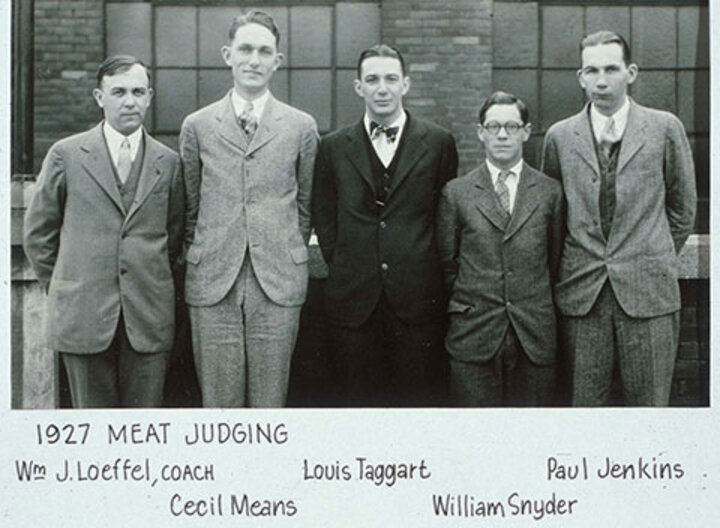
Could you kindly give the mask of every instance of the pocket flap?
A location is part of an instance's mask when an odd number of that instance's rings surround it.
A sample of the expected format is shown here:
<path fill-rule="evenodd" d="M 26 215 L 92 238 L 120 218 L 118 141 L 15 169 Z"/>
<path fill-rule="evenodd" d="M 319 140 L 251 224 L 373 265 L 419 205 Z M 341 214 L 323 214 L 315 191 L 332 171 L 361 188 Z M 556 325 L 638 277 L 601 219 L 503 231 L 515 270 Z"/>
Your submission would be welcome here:
<path fill-rule="evenodd" d="M 308 250 L 306 246 L 301 246 L 294 248 L 290 249 L 290 253 L 293 261 L 296 264 L 301 264 L 307 262 L 309 259 L 309 255 Z"/>
<path fill-rule="evenodd" d="M 448 310 L 447 308 L 448 313 L 464 313 L 469 312 L 472 308 L 472 306 L 465 304 L 459 302 L 451 299 L 448 304 Z"/>

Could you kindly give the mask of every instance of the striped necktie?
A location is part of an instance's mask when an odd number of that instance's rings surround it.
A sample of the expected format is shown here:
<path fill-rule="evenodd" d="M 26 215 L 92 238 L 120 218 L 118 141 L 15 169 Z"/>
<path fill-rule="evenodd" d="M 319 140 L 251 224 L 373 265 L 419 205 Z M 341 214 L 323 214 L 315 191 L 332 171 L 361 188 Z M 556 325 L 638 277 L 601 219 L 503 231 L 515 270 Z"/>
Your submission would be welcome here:
<path fill-rule="evenodd" d="M 501 205 L 504 211 L 508 214 L 510 214 L 510 198 L 509 189 L 506 182 L 507 178 L 514 172 L 506 170 L 501 170 L 498 175 L 495 185 L 495 191 L 498 196 Z"/>
<path fill-rule="evenodd" d="M 128 138 L 126 137 L 121 144 L 119 151 L 117 163 L 117 170 L 118 176 L 122 184 L 125 184 L 130 174 L 132 164 L 130 143 Z"/>

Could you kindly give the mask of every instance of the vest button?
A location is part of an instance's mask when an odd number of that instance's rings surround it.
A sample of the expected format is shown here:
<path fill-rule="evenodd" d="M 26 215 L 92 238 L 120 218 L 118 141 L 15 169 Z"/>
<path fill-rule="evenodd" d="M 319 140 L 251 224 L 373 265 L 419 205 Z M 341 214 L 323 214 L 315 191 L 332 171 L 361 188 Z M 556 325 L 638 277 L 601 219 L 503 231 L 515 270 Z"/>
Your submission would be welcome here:
<path fill-rule="evenodd" d="M 389 267 L 387 263 L 382 263 L 381 265 L 381 269 L 384 271 L 386 271 L 390 268 Z"/>
<path fill-rule="evenodd" d="M 381 221 L 379 225 L 380 225 L 380 227 L 384 229 L 387 225 L 385 221 Z"/>

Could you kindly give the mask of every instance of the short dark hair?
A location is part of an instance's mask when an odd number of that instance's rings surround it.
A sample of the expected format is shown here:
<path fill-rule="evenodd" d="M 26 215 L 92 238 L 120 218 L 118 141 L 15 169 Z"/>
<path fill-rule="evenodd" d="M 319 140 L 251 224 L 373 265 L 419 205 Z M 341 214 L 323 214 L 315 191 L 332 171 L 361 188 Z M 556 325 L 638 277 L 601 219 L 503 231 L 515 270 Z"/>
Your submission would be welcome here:
<path fill-rule="evenodd" d="M 528 109 L 525 103 L 519 98 L 513 94 L 501 91 L 495 91 L 483 101 L 479 109 L 478 118 L 480 124 L 483 124 L 487 111 L 494 105 L 510 105 L 514 104 L 518 108 L 523 125 L 528 123 Z"/>
<path fill-rule="evenodd" d="M 262 26 L 269 30 L 276 38 L 276 47 L 279 48 L 280 40 L 280 32 L 278 27 L 273 18 L 268 13 L 258 10 L 252 10 L 240 15 L 236 16 L 233 20 L 228 33 L 229 41 L 232 42 L 238 29 L 243 26 L 252 23 L 254 23 Z"/>
<path fill-rule="evenodd" d="M 384 44 L 378 44 L 362 51 L 359 57 L 357 65 L 357 76 L 359 80 L 361 77 L 361 73 L 362 63 L 367 59 L 373 57 L 390 57 L 399 60 L 403 77 L 405 74 L 405 63 L 401 52 L 397 49 L 391 46 Z"/>
<path fill-rule="evenodd" d="M 152 76 L 148 68 L 141 60 L 129 55 L 115 55 L 107 58 L 99 65 L 96 75 L 97 82 L 97 86 L 101 87 L 102 81 L 105 76 L 112 76 L 118 73 L 122 73 L 128 70 L 133 66 L 137 64 L 143 67 L 148 77 L 148 85 L 150 85 L 152 81 Z"/>
<path fill-rule="evenodd" d="M 580 53 L 582 56 L 582 51 L 587 47 L 599 45 L 615 43 L 621 46 L 623 57 L 623 59 L 628 66 L 631 61 L 631 53 L 630 48 L 626 40 L 620 34 L 606 30 L 601 30 L 588 35 L 584 37 L 580 44 Z"/>

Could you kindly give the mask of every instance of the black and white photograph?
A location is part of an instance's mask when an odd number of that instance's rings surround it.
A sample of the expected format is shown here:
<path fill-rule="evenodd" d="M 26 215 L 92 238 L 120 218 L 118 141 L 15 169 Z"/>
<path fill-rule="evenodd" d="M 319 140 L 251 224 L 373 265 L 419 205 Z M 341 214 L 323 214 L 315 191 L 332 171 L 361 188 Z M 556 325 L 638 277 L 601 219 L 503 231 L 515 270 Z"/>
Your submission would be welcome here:
<path fill-rule="evenodd" d="M 720 430 L 711 381 L 711 134 L 711 46 L 714 11 L 706 0 L 352 0 L 11 0 L 1 4 L 4 100 L 0 154 L 9 171 L 0 191 L 10 213 L 1 224 L 4 253 L 1 319 L 5 366 L 0 433 L 6 449 L 0 467 L 8 526 L 123 526 L 129 521 L 153 525 L 384 526 L 619 526 L 714 526 L 720 464 L 711 440 Z"/>

